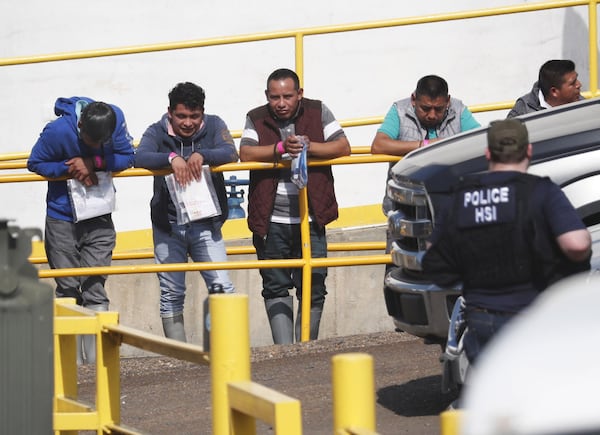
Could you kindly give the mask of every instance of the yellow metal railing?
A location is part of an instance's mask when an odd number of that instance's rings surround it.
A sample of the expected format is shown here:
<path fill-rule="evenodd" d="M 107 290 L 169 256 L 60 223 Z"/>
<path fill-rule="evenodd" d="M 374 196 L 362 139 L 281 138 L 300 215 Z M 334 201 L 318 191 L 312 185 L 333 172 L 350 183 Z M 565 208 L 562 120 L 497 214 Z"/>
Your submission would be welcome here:
<path fill-rule="evenodd" d="M 73 298 L 56 299 L 55 306 L 54 335 L 55 394 L 54 407 L 54 429 L 57 433 L 68 434 L 78 430 L 96 430 L 99 435 L 103 433 L 102 428 L 120 422 L 120 405 L 119 346 L 110 336 L 101 333 L 101 329 L 107 325 L 116 325 L 118 321 L 118 313 L 114 312 L 93 313 L 76 305 Z M 76 334 L 94 334 L 97 338 L 97 350 L 96 381 L 97 388 L 95 408 L 77 401 Z"/>
<path fill-rule="evenodd" d="M 56 322 L 56 350 L 55 363 L 60 375 L 57 379 L 57 398 L 55 404 L 55 427 L 62 431 L 74 430 L 72 420 L 66 416 L 67 412 L 87 427 L 109 427 L 119 420 L 119 411 L 105 399 L 114 395 L 115 384 L 118 388 L 118 376 L 109 378 L 111 372 L 118 368 L 118 356 L 114 344 L 121 340 L 155 349 L 163 345 L 137 333 L 115 326 L 118 321 L 115 313 L 97 313 L 97 318 L 89 319 L 74 307 L 67 308 L 59 304 L 56 309 L 60 318 L 65 318 Z M 7 58 L 0 59 L 0 67 L 39 63 L 184 49 L 289 38 L 293 38 L 295 42 L 295 68 L 302 82 L 304 74 L 304 39 L 309 36 L 366 30 L 530 12 L 578 6 L 588 6 L 589 89 L 582 94 L 587 97 L 598 96 L 597 0 L 554 1 L 432 15 L 309 28 L 177 42 L 64 53 Z M 144 273 L 161 271 L 279 267 L 302 267 L 304 280 L 303 301 L 309 301 L 311 267 L 342 266 L 365 264 L 380 264 L 389 262 L 389 255 L 360 256 L 341 258 L 311 259 L 310 254 L 306 192 L 301 190 L 301 231 L 303 243 L 303 259 L 293 260 L 176 264 L 156 266 L 115 266 L 108 268 L 87 268 L 40 271 L 40 277 L 73 276 L 99 274 Z M 97 375 L 99 388 L 97 399 L 98 412 L 95 413 L 68 399 L 76 389 L 76 380 L 66 374 L 74 374 L 75 342 L 73 333 L 97 333 L 99 344 L 97 360 L 107 359 L 114 362 L 102 366 Z M 372 156 L 357 156 L 362 153 L 369 153 L 367 147 L 352 147 L 352 156 L 328 161 L 311 161 L 311 165 L 366 163 L 396 161 L 398 157 Z M 0 169 L 23 169 L 29 153 L 13 153 L 0 156 Z M 470 106 L 472 112 L 481 112 L 511 108 L 513 101 L 487 103 Z M 45 179 L 33 174 L 9 174 L 0 176 L 0 182 L 17 182 L 40 181 Z M 379 124 L 383 118 L 379 116 L 345 120 L 341 121 L 342 126 L 349 127 Z M 272 164 L 237 163 L 214 168 L 218 171 L 233 171 L 266 167 L 272 168 Z M 309 312 L 303 304 L 302 341 L 307 340 Z M 123 177 L 149 175 L 150 171 L 131 169 L 114 175 Z M 181 349 L 178 357 L 185 359 L 189 349 Z M 237 385 L 242 394 L 247 394 L 246 385 Z M 240 137 L 240 131 L 234 131 L 234 137 Z M 102 332 L 97 332 L 100 323 L 103 328 Z M 195 358 L 203 359 L 203 355 L 196 354 Z M 383 245 L 369 245 L 379 248 Z"/>
<path fill-rule="evenodd" d="M 598 90 L 597 81 L 598 73 L 597 56 L 597 0 L 557 0 L 553 1 L 447 13 L 345 24 L 304 28 L 260 33 L 219 37 L 186 41 L 164 43 L 80 51 L 65 53 L 35 55 L 0 59 L 0 67 L 6 66 L 114 56 L 186 49 L 293 38 L 295 42 L 295 54 L 296 70 L 302 82 L 304 73 L 304 38 L 309 36 L 369 30 L 394 27 L 479 18 L 502 15 L 523 13 L 578 6 L 588 6 L 590 79 L 590 93 L 595 96 Z M 506 108 L 502 102 L 497 107 Z"/>
<path fill-rule="evenodd" d="M 304 71 L 304 38 L 309 36 L 376 29 L 448 21 L 460 20 L 578 6 L 588 6 L 589 30 L 588 34 L 590 83 L 587 96 L 595 96 L 598 92 L 597 27 L 597 0 L 560 0 L 546 2 L 404 18 L 289 30 L 178 42 L 43 55 L 0 59 L 0 67 L 6 66 L 143 53 L 262 41 L 276 39 L 293 38 L 295 42 L 296 71 L 302 81 Z M 302 341 L 308 340 L 309 305 L 310 299 L 311 269 L 318 266 L 339 266 L 390 263 L 389 255 L 356 257 L 348 259 L 311 259 L 310 252 L 306 190 L 302 190 L 299 195 L 301 215 L 302 259 L 298 260 L 223 263 L 150 266 L 100 268 L 68 269 L 39 272 L 42 277 L 65 276 L 61 274 L 79 275 L 153 272 L 175 270 L 202 270 L 206 268 L 234 269 L 272 267 L 303 267 Z M 364 146 L 360 150 L 352 148 L 353 155 L 337 159 L 310 162 L 310 165 L 323 165 L 396 161 L 399 157 L 362 155 L 358 153 L 369 153 Z M 215 171 L 243 170 L 269 168 L 274 166 L 269 163 L 234 163 L 214 168 Z M 0 175 L 0 182 L 20 182 L 45 180 L 36 174 L 17 174 Z M 0 160 L 18 160 L 14 162 L 2 163 L 5 169 L 25 168 L 26 153 L 15 154 L 0 158 Z M 382 117 L 371 117 L 342 121 L 343 126 L 357 126 L 381 123 Z M 509 108 L 512 101 L 471 106 L 474 112 Z M 157 173 L 141 169 L 129 169 L 114 176 L 137 176 Z M 234 134 L 239 137 L 239 131 Z"/>
<path fill-rule="evenodd" d="M 96 431 L 98 435 L 109 433 L 140 434 L 137 430 L 122 426 L 120 419 L 120 364 L 119 347 L 124 343 L 155 353 L 199 364 L 210 364 L 213 419 L 213 435 L 241 434 L 246 435 L 256 434 L 256 419 L 269 423 L 276 435 L 302 435 L 301 405 L 298 400 L 259 384 L 251 381 L 248 296 L 240 294 L 209 295 L 212 327 L 210 333 L 211 351 L 206 353 L 200 346 L 175 341 L 119 325 L 118 312 L 94 312 L 76 305 L 74 298 L 55 299 L 54 336 L 55 391 L 54 401 L 53 430 L 58 434 L 67 434 L 82 430 Z M 332 373 L 334 433 L 375 435 L 375 389 L 372 357 L 366 354 L 338 354 L 332 358 Z M 94 405 L 78 402 L 77 385 L 76 342 L 77 334 L 96 334 L 96 396 Z"/>
<path fill-rule="evenodd" d="M 30 64 L 127 55 L 225 45 L 240 44 L 281 39 L 294 39 L 295 61 L 295 69 L 302 83 L 304 75 L 304 39 L 311 36 L 360 31 L 451 21 L 472 19 L 503 15 L 524 13 L 580 6 L 588 6 L 588 36 L 589 90 L 582 93 L 587 97 L 598 96 L 598 83 L 597 0 L 556 0 L 551 1 L 437 14 L 325 26 L 276 31 L 243 35 L 239 35 L 184 41 L 79 51 L 64 53 L 46 54 L 5 58 L 0 58 L 0 67 Z M 487 103 L 470 106 L 471 111 L 480 112 L 507 109 L 512 106 L 513 100 Z M 381 123 L 383 116 L 348 119 L 341 122 L 343 127 L 361 126 Z M 240 131 L 233 131 L 234 137 L 240 137 Z M 12 158 L 27 158 L 14 154 Z"/>
<path fill-rule="evenodd" d="M 305 189 L 301 189 L 299 197 L 301 222 L 302 254 L 302 259 L 276 260 L 235 261 L 204 263 L 188 263 L 116 266 L 39 270 L 39 278 L 51 278 L 69 276 L 103 275 L 210 270 L 233 270 L 284 267 L 302 268 L 303 275 L 301 341 L 308 341 L 309 337 L 312 268 L 317 267 L 386 264 L 391 262 L 390 254 L 380 255 L 322 258 L 316 259 L 311 258 L 311 252 L 308 221 L 308 200 Z M 309 166 L 315 166 L 339 164 L 354 164 L 376 162 L 387 162 L 400 160 L 398 156 L 368 155 L 357 155 L 328 160 L 314 160 L 309 162 Z M 244 163 L 231 163 L 210 169 L 219 172 L 230 170 L 259 169 L 273 169 L 273 163 L 261 163 L 248 162 Z M 0 174 L 0 182 L 45 181 L 44 177 L 30 173 Z M 140 176 L 169 173 L 169 170 L 151 171 L 144 169 L 129 169 L 116 173 L 114 177 Z M 370 242 L 364 245 L 358 243 L 346 244 L 337 244 L 346 250 L 362 250 L 376 247 L 382 251 L 385 247 L 385 242 L 376 243 Z M 131 254 L 130 258 L 147 258 L 151 253 L 142 254 Z M 254 252 L 247 248 L 238 248 L 243 252 Z M 277 167 L 284 168 L 287 164 L 278 163 Z"/>

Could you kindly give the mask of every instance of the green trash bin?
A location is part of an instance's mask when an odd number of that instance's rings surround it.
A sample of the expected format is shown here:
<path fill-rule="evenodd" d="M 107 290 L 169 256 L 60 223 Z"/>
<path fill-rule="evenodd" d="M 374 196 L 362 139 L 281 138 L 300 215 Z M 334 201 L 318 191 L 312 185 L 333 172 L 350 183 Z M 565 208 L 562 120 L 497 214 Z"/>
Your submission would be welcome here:
<path fill-rule="evenodd" d="M 39 230 L 20 229 L 8 225 L 8 221 L 0 219 L 0 434 L 51 434 L 53 430 L 52 418 L 54 385 L 53 362 L 53 290 L 50 286 L 39 281 L 37 269 L 27 261 L 31 251 L 32 238 L 37 234 L 42 235 Z"/>

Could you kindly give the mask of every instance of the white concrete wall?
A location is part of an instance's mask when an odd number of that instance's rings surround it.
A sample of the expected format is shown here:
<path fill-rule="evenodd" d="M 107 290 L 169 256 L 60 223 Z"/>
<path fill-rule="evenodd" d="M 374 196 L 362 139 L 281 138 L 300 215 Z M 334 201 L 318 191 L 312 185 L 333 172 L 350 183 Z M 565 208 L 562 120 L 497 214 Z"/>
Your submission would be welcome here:
<path fill-rule="evenodd" d="M 589 81 L 587 70 L 587 8 L 574 8 L 474 20 L 309 37 L 305 41 L 305 96 L 323 99 L 339 119 L 384 115 L 393 101 L 409 95 L 420 77 L 434 72 L 448 79 L 451 94 L 470 104 L 509 100 L 529 91 L 540 65 L 549 58 L 571 58 L 576 62 L 585 90 Z M 265 77 L 276 67 L 294 67 L 293 40 L 278 40 L 257 43 L 18 66 L 0 66 L 0 123 L 2 130 L 0 153 L 29 151 L 44 125 L 53 118 L 53 103 L 58 96 L 84 95 L 120 105 L 125 112 L 132 135 L 138 140 L 147 126 L 156 121 L 167 108 L 167 93 L 178 81 L 193 81 L 207 89 L 206 111 L 220 115 L 234 131 L 242 128 L 246 111 L 264 102 Z M 25 0 L 24 2 L 0 2 L 0 58 L 5 58 L 178 41 L 327 25 L 406 17 L 525 3 L 517 0 L 400 2 L 343 0 L 292 2 L 265 0 L 258 2 L 215 0 L 146 1 L 142 0 L 93 2 Z M 342 207 L 378 203 L 382 196 L 386 164 L 335 167 L 338 196 Z M 17 225 L 43 227 L 45 182 L 0 185 L 3 218 L 14 218 Z M 118 179 L 118 211 L 113 215 L 118 231 L 150 228 L 148 202 L 152 192 L 150 177 Z M 353 146 L 369 146 L 378 126 L 346 129 Z M 501 113 L 475 115 L 483 124 L 505 115 Z"/>

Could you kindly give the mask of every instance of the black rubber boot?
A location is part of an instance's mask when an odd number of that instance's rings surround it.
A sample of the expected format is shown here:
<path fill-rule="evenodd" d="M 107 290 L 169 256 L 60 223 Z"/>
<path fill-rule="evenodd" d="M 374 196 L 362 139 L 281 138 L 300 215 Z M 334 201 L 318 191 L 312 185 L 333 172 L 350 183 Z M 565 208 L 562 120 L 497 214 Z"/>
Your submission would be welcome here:
<path fill-rule="evenodd" d="M 165 337 L 179 341 L 186 342 L 186 337 L 185 333 L 183 313 L 175 315 L 171 317 L 163 317 L 162 320 L 163 329 Z"/>
<path fill-rule="evenodd" d="M 322 316 L 323 306 L 315 306 L 311 307 L 310 314 L 310 329 L 309 340 L 317 340 L 319 331 L 321 316 Z M 301 324 L 302 320 L 301 305 L 300 303 L 298 307 L 298 312 L 296 320 L 295 329 L 296 341 L 299 342 L 301 341 Z"/>
<path fill-rule="evenodd" d="M 273 340 L 275 344 L 292 344 L 294 339 L 293 316 L 293 296 L 288 296 L 284 297 L 269 299 L 265 299 L 265 306 L 271 328 Z"/>
<path fill-rule="evenodd" d="M 84 362 L 87 364 L 96 364 L 96 335 L 82 335 L 82 344 L 84 356 Z M 108 304 L 94 304 L 85 306 L 85 308 L 98 312 L 104 312 L 108 311 Z"/>

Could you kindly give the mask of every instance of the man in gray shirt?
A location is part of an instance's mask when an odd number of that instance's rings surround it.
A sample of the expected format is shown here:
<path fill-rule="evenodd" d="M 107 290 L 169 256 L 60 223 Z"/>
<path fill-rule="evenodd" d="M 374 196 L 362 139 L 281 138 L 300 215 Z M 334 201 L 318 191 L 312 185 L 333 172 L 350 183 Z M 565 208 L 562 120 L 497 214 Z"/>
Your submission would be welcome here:
<path fill-rule="evenodd" d="M 517 99 L 515 104 L 506 117 L 509 118 L 561 105 L 578 101 L 583 99 L 580 93 L 581 83 L 578 79 L 578 74 L 575 69 L 575 65 L 573 61 L 569 60 L 549 60 L 540 67 L 538 80 L 530 92 Z"/>

